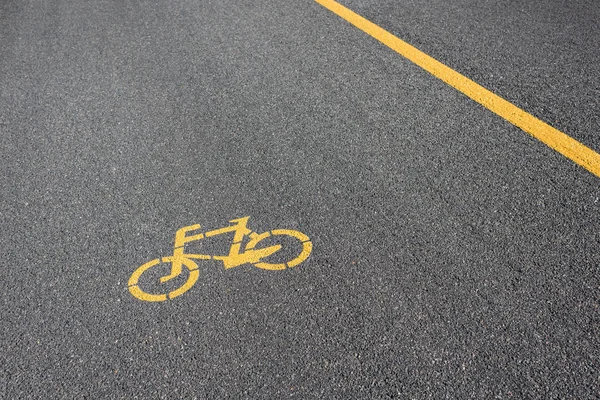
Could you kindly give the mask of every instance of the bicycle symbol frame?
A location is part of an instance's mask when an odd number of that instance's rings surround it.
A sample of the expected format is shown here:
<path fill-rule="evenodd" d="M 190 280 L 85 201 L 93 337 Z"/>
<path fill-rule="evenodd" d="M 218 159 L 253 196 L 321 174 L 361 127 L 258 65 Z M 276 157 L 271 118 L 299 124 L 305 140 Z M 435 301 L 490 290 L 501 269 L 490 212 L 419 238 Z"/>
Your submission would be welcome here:
<path fill-rule="evenodd" d="M 181 228 L 176 232 L 173 255 L 152 260 L 138 267 L 132 274 L 128 282 L 129 292 L 135 297 L 143 301 L 158 302 L 176 298 L 189 290 L 197 282 L 199 275 L 199 268 L 195 260 L 222 260 L 225 270 L 246 264 L 252 264 L 256 267 L 267 270 L 281 270 L 294 267 L 305 261 L 312 251 L 312 243 L 307 235 L 296 230 L 280 229 L 259 233 L 254 232 L 247 227 L 249 216 L 241 218 L 230 220 L 231 225 L 203 233 L 192 233 L 202 228 L 199 223 Z M 172 263 L 171 273 L 160 278 L 160 282 L 164 283 L 181 275 L 185 266 L 189 271 L 188 279 L 182 286 L 168 293 L 154 294 L 144 292 L 138 285 L 139 279 L 144 272 L 162 263 Z M 256 245 L 261 241 L 272 236 L 290 236 L 301 242 L 302 250 L 299 255 L 290 261 L 283 263 L 266 263 L 261 260 L 277 252 L 283 247 L 279 244 L 257 249 Z M 210 255 L 185 253 L 185 244 L 234 231 L 233 239 L 228 255 Z M 245 237 L 250 238 L 243 251 L 240 250 Z"/>

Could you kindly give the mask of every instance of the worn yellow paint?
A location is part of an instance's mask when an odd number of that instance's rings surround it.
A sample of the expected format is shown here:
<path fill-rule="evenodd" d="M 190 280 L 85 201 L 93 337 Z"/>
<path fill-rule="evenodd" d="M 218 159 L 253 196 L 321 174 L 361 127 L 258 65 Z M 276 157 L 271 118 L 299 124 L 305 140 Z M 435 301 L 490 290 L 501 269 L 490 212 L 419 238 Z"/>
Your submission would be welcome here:
<path fill-rule="evenodd" d="M 192 260 L 196 259 L 207 260 L 212 259 L 222 261 L 226 270 L 245 264 L 252 264 L 259 268 L 270 270 L 279 270 L 296 266 L 306 260 L 312 251 L 312 244 L 308 236 L 295 230 L 280 229 L 260 234 L 254 232 L 247 227 L 249 217 L 230 220 L 231 225 L 204 233 L 187 234 L 193 231 L 197 231 L 201 226 L 197 224 L 184 227 L 178 230 L 175 235 L 173 255 L 155 259 L 144 264 L 133 272 L 128 282 L 129 291 L 135 297 L 144 301 L 159 302 L 178 297 L 189 290 L 197 282 L 199 275 L 198 265 Z M 151 294 L 143 291 L 138 285 L 139 279 L 144 272 L 162 263 L 172 263 L 170 274 L 160 278 L 160 282 L 164 283 L 181 275 L 184 265 L 189 271 L 188 278 L 182 286 L 166 294 Z M 270 236 L 283 235 L 292 237 L 302 242 L 302 251 L 296 258 L 286 263 L 273 264 L 260 261 L 281 249 L 282 245 L 274 245 L 255 250 L 256 244 Z M 228 255 L 185 254 L 185 244 L 191 242 L 228 233 L 233 233 L 233 239 Z M 242 243 L 246 237 L 250 238 L 243 251 L 241 249 Z"/>
<path fill-rule="evenodd" d="M 144 301 L 153 302 L 161 302 L 167 300 L 167 294 L 150 294 L 143 291 L 136 285 L 132 285 L 134 286 L 129 286 L 129 290 L 132 295 L 137 298 Z"/>
<path fill-rule="evenodd" d="M 147 270 L 159 264 L 161 259 L 155 259 L 151 261 L 144 264 L 134 271 L 129 280 L 128 284 L 130 293 L 135 297 L 141 300 L 152 302 L 158 302 L 166 300 L 167 298 L 166 294 L 153 295 L 142 291 L 138 286 L 138 281 L 140 276 Z"/>
<path fill-rule="evenodd" d="M 198 279 L 198 275 L 200 275 L 200 271 L 198 271 L 198 266 L 193 263 L 196 269 L 190 269 L 190 274 L 185 284 L 178 289 L 176 289 L 169 293 L 169 299 L 174 299 L 174 298 L 183 294 L 192 288 Z M 190 259 L 186 261 L 191 262 Z"/>
<path fill-rule="evenodd" d="M 600 177 L 600 155 L 596 152 L 567 135 L 519 108 L 478 84 L 431 57 L 333 0 L 315 0 L 315 1 L 395 51 L 433 75 L 456 89 L 534 137 L 595 175 Z"/>
<path fill-rule="evenodd" d="M 167 300 L 167 297 L 171 299 L 176 297 L 182 294 L 191 288 L 197 281 L 199 273 L 197 264 L 190 259 L 189 258 L 181 257 L 181 255 L 173 255 L 175 256 L 164 257 L 161 259 L 155 259 L 140 266 L 131 276 L 128 283 L 130 293 L 135 297 L 141 300 L 152 302 L 158 302 Z M 173 267 L 179 262 L 179 269 L 181 274 L 181 265 L 185 265 L 190 272 L 187 281 L 179 288 L 166 294 L 151 294 L 143 291 L 138 285 L 138 280 L 143 273 L 149 269 L 161 263 L 172 263 Z M 162 277 L 160 282 L 163 282 Z M 171 279 L 175 276 L 168 278 Z"/>

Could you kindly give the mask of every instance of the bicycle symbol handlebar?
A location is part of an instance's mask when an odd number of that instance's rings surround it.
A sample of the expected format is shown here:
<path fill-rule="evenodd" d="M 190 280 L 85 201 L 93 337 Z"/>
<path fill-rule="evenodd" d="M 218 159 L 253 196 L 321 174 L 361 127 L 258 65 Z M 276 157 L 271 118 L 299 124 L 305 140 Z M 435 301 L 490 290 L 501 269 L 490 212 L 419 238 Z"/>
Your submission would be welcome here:
<path fill-rule="evenodd" d="M 237 219 L 231 220 L 232 225 L 204 233 L 187 234 L 202 227 L 198 224 L 183 227 L 176 232 L 173 255 L 154 259 L 138 267 L 132 274 L 128 282 L 129 291 L 135 297 L 143 301 L 158 302 L 176 298 L 189 290 L 197 282 L 199 275 L 199 268 L 195 260 L 217 260 L 222 261 L 225 269 L 233 268 L 245 264 L 251 264 L 258 268 L 269 270 L 281 270 L 294 267 L 305 261 L 312 251 L 312 243 L 307 235 L 296 230 L 280 229 L 264 232 L 259 234 L 246 227 L 250 216 Z M 160 282 L 164 283 L 177 277 L 183 273 L 183 267 L 187 268 L 189 274 L 185 284 L 167 293 L 154 294 L 148 293 L 139 287 L 139 279 L 146 271 L 162 263 L 172 263 L 170 274 L 160 278 Z M 187 243 L 223 234 L 233 232 L 234 236 L 228 255 L 209 255 L 185 253 L 184 248 Z M 274 254 L 283 247 L 279 244 L 257 249 L 259 242 L 273 236 L 287 236 L 298 240 L 302 246 L 302 250 L 296 257 L 289 261 L 281 263 L 268 263 L 261 260 Z M 242 243 L 246 237 L 250 238 L 242 252 L 241 248 Z"/>

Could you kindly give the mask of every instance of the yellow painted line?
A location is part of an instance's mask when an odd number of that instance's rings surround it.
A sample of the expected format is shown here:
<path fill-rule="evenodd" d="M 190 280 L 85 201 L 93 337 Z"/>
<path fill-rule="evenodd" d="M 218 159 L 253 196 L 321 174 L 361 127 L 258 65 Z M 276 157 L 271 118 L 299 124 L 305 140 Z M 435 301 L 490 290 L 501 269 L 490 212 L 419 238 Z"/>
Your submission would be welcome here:
<path fill-rule="evenodd" d="M 436 60 L 347 8 L 332 0 L 315 0 L 315 1 L 382 43 L 433 75 L 513 124 L 579 165 L 600 178 L 600 155 L 588 147 L 519 108 L 464 76 Z"/>

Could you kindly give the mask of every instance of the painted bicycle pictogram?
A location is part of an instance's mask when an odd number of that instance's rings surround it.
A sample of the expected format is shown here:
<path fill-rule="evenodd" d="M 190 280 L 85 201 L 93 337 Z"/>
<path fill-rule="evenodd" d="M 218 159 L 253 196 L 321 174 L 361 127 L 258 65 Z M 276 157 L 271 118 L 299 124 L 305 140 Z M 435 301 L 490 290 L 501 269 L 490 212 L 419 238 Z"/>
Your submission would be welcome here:
<path fill-rule="evenodd" d="M 142 265 L 133 272 L 128 282 L 129 291 L 135 297 L 141 300 L 152 302 L 160 302 L 177 297 L 188 291 L 196 282 L 199 276 L 199 268 L 195 260 L 222 260 L 225 270 L 246 264 L 251 264 L 259 268 L 267 270 L 281 270 L 294 267 L 306 260 L 312 251 L 312 243 L 307 235 L 299 231 L 286 229 L 277 229 L 261 233 L 257 233 L 248 228 L 247 224 L 250 216 L 229 221 L 232 225 L 202 233 L 193 233 L 202 227 L 198 224 L 183 227 L 176 232 L 173 255 L 154 259 Z M 183 285 L 167 293 L 154 294 L 145 292 L 138 284 L 140 277 L 147 271 L 162 263 L 172 263 L 170 274 L 159 278 L 162 284 L 182 275 L 184 265 L 189 272 L 188 278 Z M 234 232 L 231 246 L 227 255 L 210 255 L 185 253 L 185 244 L 211 237 Z M 278 244 L 257 249 L 258 244 L 265 239 L 274 236 L 287 236 L 298 240 L 301 244 L 301 251 L 296 257 L 289 261 L 281 263 L 269 263 L 262 260 L 281 250 L 282 245 Z M 249 238 L 243 250 L 242 245 L 245 238 Z"/>

